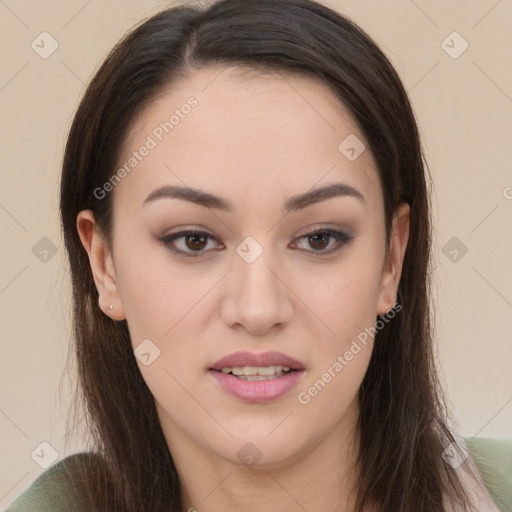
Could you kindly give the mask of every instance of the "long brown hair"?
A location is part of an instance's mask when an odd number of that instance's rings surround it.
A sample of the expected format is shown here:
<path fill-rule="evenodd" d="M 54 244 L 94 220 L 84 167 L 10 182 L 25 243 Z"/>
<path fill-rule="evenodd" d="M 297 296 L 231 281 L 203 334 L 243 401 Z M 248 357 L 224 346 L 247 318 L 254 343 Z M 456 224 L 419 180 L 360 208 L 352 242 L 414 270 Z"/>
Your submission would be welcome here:
<path fill-rule="evenodd" d="M 100 200 L 93 193 L 114 174 L 121 149 L 134 119 L 158 93 L 196 68 L 212 64 L 244 67 L 256 70 L 298 73 L 321 79 L 352 114 L 366 138 L 376 162 L 384 196 L 386 236 L 389 241 L 393 211 L 402 201 L 410 205 L 410 232 L 398 292 L 401 313 L 377 332 L 373 353 L 359 393 L 360 474 L 357 495 L 358 511 L 373 504 L 382 512 L 442 512 L 442 495 L 450 496 L 466 510 L 469 502 L 456 472 L 448 468 L 440 454 L 454 438 L 448 426 L 446 408 L 436 372 L 429 304 L 430 292 L 431 228 L 428 177 L 412 107 L 396 71 L 372 39 L 346 17 L 312 0 L 220 0 L 207 7 L 181 6 L 164 10 L 132 30 L 113 49 L 91 81 L 75 115 L 67 141 L 62 172 L 60 206 L 63 233 L 72 279 L 74 342 L 79 386 L 76 391 L 74 426 L 78 424 L 79 411 L 83 409 L 86 436 L 99 463 L 89 469 L 84 485 L 91 509 L 110 511 L 180 511 L 180 482 L 155 409 L 154 400 L 136 364 L 126 321 L 112 321 L 98 308 L 98 297 L 87 255 L 76 231 L 77 212 L 92 208 L 98 225 L 108 241 L 112 235 L 112 193 Z"/>

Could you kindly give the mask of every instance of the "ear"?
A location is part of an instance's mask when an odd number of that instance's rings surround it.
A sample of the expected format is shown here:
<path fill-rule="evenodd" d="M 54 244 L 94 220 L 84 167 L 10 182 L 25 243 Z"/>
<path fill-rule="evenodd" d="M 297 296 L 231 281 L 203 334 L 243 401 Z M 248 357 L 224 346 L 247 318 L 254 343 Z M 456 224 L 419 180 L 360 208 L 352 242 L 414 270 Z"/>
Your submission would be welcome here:
<path fill-rule="evenodd" d="M 387 258 L 384 264 L 377 312 L 380 316 L 393 308 L 397 300 L 397 293 L 402 271 L 402 266 L 409 235 L 410 207 L 408 203 L 401 203 L 396 209 L 393 218 L 392 229 L 389 249 Z"/>
<path fill-rule="evenodd" d="M 117 284 L 117 280 L 111 251 L 106 241 L 97 227 L 92 210 L 84 210 L 79 212 L 77 219 L 77 228 L 82 244 L 87 252 L 94 280 L 99 296 L 99 307 L 106 315 L 115 320 L 122 320 L 126 318 L 125 312 L 122 304 Z M 112 309 L 107 308 L 112 304 Z"/>

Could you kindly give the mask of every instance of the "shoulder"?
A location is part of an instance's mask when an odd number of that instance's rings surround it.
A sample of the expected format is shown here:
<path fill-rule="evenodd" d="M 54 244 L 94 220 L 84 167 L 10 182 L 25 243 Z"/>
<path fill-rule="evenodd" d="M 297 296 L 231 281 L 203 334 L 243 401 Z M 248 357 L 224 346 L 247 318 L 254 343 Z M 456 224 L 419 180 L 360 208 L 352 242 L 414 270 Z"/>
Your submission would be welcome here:
<path fill-rule="evenodd" d="M 481 438 L 474 438 L 457 441 L 464 458 L 464 462 L 455 468 L 467 493 L 478 512 L 512 512 L 511 490 L 512 478 L 512 459 L 508 458 L 508 467 L 506 467 L 500 459 L 496 454 L 489 450 L 493 440 L 489 440 Z M 459 508 L 454 504 L 448 501 L 444 503 L 447 512 L 459 512 Z M 512 452 L 509 445 L 509 457 Z M 496 440 L 498 444 L 503 442 Z"/>
<path fill-rule="evenodd" d="M 486 488 L 494 500 L 500 511 L 505 512 L 512 512 L 512 440 L 485 438 L 484 437 L 466 439 L 466 445 L 476 466 L 477 466 Z"/>
<path fill-rule="evenodd" d="M 71 455 L 54 464 L 41 474 L 37 478 L 9 507 L 5 512 L 45 512 L 49 511 L 56 512 L 67 512 L 84 510 L 87 502 L 84 490 L 87 477 L 101 466 L 101 457 L 91 452 L 83 452 Z"/>

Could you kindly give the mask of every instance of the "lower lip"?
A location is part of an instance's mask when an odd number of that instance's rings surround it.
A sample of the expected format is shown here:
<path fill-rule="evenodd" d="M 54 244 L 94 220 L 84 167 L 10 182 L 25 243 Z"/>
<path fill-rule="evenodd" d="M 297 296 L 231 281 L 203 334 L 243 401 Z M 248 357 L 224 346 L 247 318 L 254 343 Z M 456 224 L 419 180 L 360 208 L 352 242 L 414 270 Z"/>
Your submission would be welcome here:
<path fill-rule="evenodd" d="M 298 370 L 290 372 L 284 376 L 279 378 L 257 381 L 247 381 L 219 371 L 210 370 L 209 372 L 226 392 L 242 400 L 254 403 L 265 403 L 279 398 L 296 386 L 304 371 Z"/>

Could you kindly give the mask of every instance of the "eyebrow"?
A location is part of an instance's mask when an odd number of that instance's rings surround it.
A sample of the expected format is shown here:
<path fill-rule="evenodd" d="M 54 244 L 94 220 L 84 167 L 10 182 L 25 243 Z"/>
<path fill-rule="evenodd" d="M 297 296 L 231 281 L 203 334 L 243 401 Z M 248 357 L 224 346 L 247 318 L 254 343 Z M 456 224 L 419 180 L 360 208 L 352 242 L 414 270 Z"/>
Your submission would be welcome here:
<path fill-rule="evenodd" d="M 208 208 L 221 210 L 228 212 L 233 212 L 235 208 L 232 202 L 226 199 L 201 190 L 188 187 L 174 186 L 170 185 L 160 187 L 151 192 L 144 201 L 143 205 L 165 198 L 173 198 L 188 201 Z M 336 197 L 354 197 L 364 203 L 365 199 L 362 193 L 355 188 L 347 184 L 341 183 L 335 183 L 323 187 L 314 189 L 302 194 L 294 195 L 286 200 L 283 207 L 283 211 L 298 211 L 316 203 Z"/>

